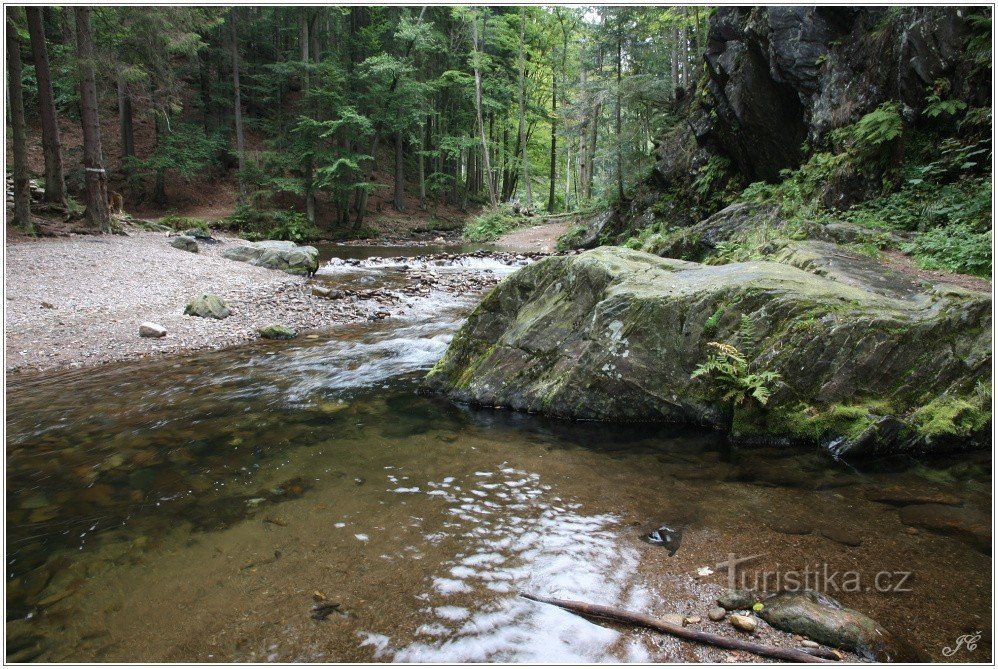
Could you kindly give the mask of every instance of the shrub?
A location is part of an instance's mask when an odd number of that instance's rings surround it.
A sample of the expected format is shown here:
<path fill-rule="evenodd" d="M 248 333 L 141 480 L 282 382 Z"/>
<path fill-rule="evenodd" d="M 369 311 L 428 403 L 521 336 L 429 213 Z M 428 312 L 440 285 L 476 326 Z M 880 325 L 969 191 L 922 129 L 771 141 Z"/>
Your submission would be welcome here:
<path fill-rule="evenodd" d="M 509 206 L 504 204 L 487 210 L 468 223 L 463 230 L 463 235 L 470 240 L 478 242 L 491 241 L 521 225 L 526 218 L 515 214 Z"/>
<path fill-rule="evenodd" d="M 228 219 L 229 227 L 239 231 L 249 240 L 276 239 L 300 242 L 315 238 L 319 234 L 317 229 L 311 225 L 305 215 L 295 211 L 268 209 L 260 209 L 241 204 Z"/>
<path fill-rule="evenodd" d="M 993 234 L 991 230 L 978 231 L 965 222 L 934 228 L 918 233 L 912 242 L 904 245 L 903 250 L 913 255 L 921 266 L 928 269 L 941 269 L 987 277 L 991 276 Z"/>

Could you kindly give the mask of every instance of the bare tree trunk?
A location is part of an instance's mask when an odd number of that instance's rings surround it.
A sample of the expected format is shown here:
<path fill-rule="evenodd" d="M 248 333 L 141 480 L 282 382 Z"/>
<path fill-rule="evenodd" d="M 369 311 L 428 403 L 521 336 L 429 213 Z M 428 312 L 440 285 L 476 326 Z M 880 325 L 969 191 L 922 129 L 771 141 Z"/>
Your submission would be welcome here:
<path fill-rule="evenodd" d="M 8 86 L 12 136 L 14 207 L 13 223 L 29 233 L 35 233 L 30 213 L 30 202 L 29 179 L 27 163 L 26 132 L 23 98 L 22 67 L 20 52 L 20 42 L 11 15 L 16 9 L 12 7 L 7 9 L 6 26 L 6 39 L 8 74 Z"/>
<path fill-rule="evenodd" d="M 246 189 L 243 181 L 245 166 L 245 145 L 242 118 L 239 58 L 237 32 L 237 9 L 233 6 L 230 10 L 231 36 L 231 51 L 233 75 L 234 97 L 234 114 L 236 141 L 236 149 L 239 173 L 239 203 L 245 203 L 246 197 Z"/>
<path fill-rule="evenodd" d="M 491 176 L 491 167 L 488 142 L 486 137 L 482 114 L 482 92 L 481 75 L 477 59 L 477 55 L 479 51 L 479 38 L 477 22 L 477 17 L 472 16 L 473 35 L 474 65 L 476 114 L 483 148 L 483 154 L 485 177 L 488 187 L 490 203 L 493 208 L 497 206 L 497 199 L 494 185 Z"/>
<path fill-rule="evenodd" d="M 393 206 L 396 211 L 402 212 L 404 209 L 404 181 L 403 144 L 402 133 L 396 130 L 395 137 L 395 160 L 394 191 Z"/>
<path fill-rule="evenodd" d="M 617 181 L 618 200 L 622 202 L 624 199 L 624 189 L 622 160 L 621 119 L 621 94 L 622 72 L 622 38 L 621 29 L 618 16 L 617 37 L 617 81 L 615 101 L 615 129 Z"/>
<path fill-rule="evenodd" d="M 43 24 L 41 7 L 26 7 L 31 46 L 37 81 L 39 114 L 42 128 L 42 142 L 45 165 L 45 201 L 65 205 L 65 185 L 62 160 L 60 137 L 54 101 L 51 74 Z"/>
<path fill-rule="evenodd" d="M 419 205 L 421 210 L 426 209 L 425 163 L 425 157 L 424 153 L 428 144 L 427 141 L 427 136 L 430 132 L 430 118 L 428 115 L 425 127 L 420 129 L 420 143 L 418 160 L 419 180 Z"/>
<path fill-rule="evenodd" d="M 557 76 L 553 67 L 552 69 L 552 114 L 551 127 L 549 185 L 549 194 L 547 207 L 548 213 L 552 213 L 556 212 L 555 201 L 556 164 L 557 140 Z"/>
<path fill-rule="evenodd" d="M 309 35 L 311 22 L 302 8 L 300 18 L 300 34 L 299 38 L 300 58 L 303 68 L 303 95 L 307 98 L 311 83 L 309 70 L 310 60 L 309 52 L 311 41 Z M 310 154 L 305 160 L 304 171 L 304 182 L 307 218 L 310 224 L 314 225 L 316 220 L 315 208 L 314 175 L 314 161 Z"/>
<path fill-rule="evenodd" d="M 671 62 L 671 74 L 674 99 L 678 99 L 678 91 L 681 86 L 679 78 L 679 29 L 675 28 L 672 35 Z"/>
<path fill-rule="evenodd" d="M 119 113 L 119 125 L 121 145 L 122 171 L 127 173 L 127 158 L 135 155 L 134 144 L 133 114 L 131 97 L 119 65 L 116 62 L 117 74 L 117 90 Z"/>
<path fill-rule="evenodd" d="M 75 6 L 76 30 L 76 52 L 80 74 L 81 120 L 83 135 L 84 153 L 86 218 L 90 226 L 105 234 L 111 232 L 111 223 L 107 195 L 107 176 L 103 163 L 96 87 L 94 70 L 93 47 L 90 19 L 90 11 L 88 7 Z"/>
<path fill-rule="evenodd" d="M 520 26 L 518 56 L 519 117 L 518 138 L 518 143 L 521 152 L 522 176 L 526 194 L 526 208 L 533 209 L 533 197 L 529 171 L 529 160 L 527 148 L 525 113 L 525 65 L 524 50 L 526 15 L 524 9 L 520 8 Z"/>

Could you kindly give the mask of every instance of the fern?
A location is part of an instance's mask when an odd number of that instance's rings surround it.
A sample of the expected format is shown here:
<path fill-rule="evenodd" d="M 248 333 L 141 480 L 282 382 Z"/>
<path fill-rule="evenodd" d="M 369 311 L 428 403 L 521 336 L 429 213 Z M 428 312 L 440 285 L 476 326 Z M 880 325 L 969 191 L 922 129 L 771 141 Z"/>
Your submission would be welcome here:
<path fill-rule="evenodd" d="M 752 373 L 748 372 L 748 362 L 745 357 L 736 347 L 720 342 L 709 342 L 708 346 L 716 350 L 706 360 L 695 368 L 690 378 L 707 377 L 710 381 L 710 392 L 723 402 L 741 405 L 750 400 L 754 400 L 761 405 L 766 405 L 772 394 L 770 387 L 782 377 L 777 372 L 767 371 Z"/>

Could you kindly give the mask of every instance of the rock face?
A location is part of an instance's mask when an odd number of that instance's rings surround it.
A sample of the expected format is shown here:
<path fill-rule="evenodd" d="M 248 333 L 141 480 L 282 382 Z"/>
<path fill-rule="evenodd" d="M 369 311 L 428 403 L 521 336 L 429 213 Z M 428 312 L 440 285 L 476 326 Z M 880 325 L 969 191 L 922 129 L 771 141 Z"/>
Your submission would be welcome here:
<path fill-rule="evenodd" d="M 297 333 L 283 325 L 276 324 L 272 324 L 259 329 L 258 332 L 262 338 L 277 340 L 286 340 L 295 338 Z"/>
<path fill-rule="evenodd" d="M 845 7 L 720 7 L 711 20 L 705 57 L 707 69 L 706 95 L 701 98 L 704 113 L 696 123 L 698 141 L 731 158 L 748 181 L 778 179 L 780 169 L 797 167 L 803 142 L 820 143 L 829 130 L 854 122 L 887 100 L 901 101 L 911 121 L 926 104 L 926 88 L 942 77 L 953 78 L 955 97 L 970 99 L 989 88 L 975 83 L 970 64 L 962 57 L 968 32 L 967 12 L 954 7 L 867 8 Z"/>
<path fill-rule="evenodd" d="M 170 243 L 171 246 L 178 249 L 195 253 L 199 253 L 199 247 L 194 237 L 186 235 L 178 235 L 171 238 Z"/>
<path fill-rule="evenodd" d="M 184 314 L 189 315 L 207 318 L 212 318 L 220 320 L 229 316 L 231 312 L 221 299 L 215 295 L 205 293 L 194 299 L 185 307 Z"/>
<path fill-rule="evenodd" d="M 729 430 L 737 441 L 774 443 L 821 443 L 838 455 L 937 450 L 985 443 L 990 430 L 990 404 L 975 399 L 975 385 L 989 380 L 991 361 L 991 299 L 988 295 L 964 291 L 906 294 L 900 288 L 864 285 L 861 271 L 839 280 L 780 263 L 754 262 L 709 266 L 618 248 L 603 247 L 577 255 L 547 258 L 512 275 L 484 298 L 427 378 L 427 385 L 460 401 L 579 419 L 687 422 Z M 735 406 L 717 399 L 716 381 L 690 378 L 694 370 L 709 355 L 711 341 L 729 342 L 741 348 L 751 372 L 772 371 L 781 375 L 765 408 L 750 400 Z"/>
<path fill-rule="evenodd" d="M 318 250 L 311 246 L 299 246 L 290 241 L 267 240 L 259 242 L 243 242 L 226 249 L 221 253 L 222 257 L 232 260 L 240 261 L 267 268 L 281 270 L 292 274 L 305 275 L 313 275 L 318 268 Z"/>
<path fill-rule="evenodd" d="M 162 326 L 156 323 L 150 322 L 142 322 L 139 327 L 139 333 L 140 337 L 151 338 L 161 338 L 167 335 L 167 330 Z"/>

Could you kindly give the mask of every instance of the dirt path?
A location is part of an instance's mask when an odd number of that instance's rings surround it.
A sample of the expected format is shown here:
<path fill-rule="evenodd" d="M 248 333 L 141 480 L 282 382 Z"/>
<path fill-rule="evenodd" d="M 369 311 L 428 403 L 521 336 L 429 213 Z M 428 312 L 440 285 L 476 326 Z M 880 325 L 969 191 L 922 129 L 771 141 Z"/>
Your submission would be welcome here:
<path fill-rule="evenodd" d="M 518 252 L 555 252 L 557 239 L 566 232 L 572 225 L 572 219 L 565 220 L 518 229 L 504 235 L 496 241 L 496 246 L 503 250 Z"/>

